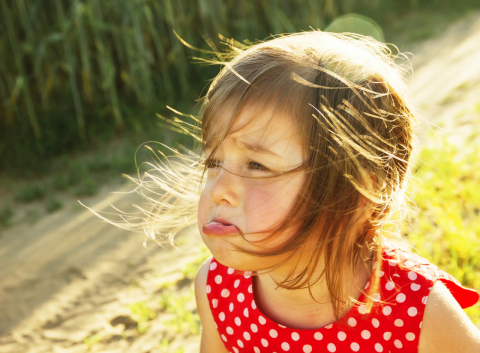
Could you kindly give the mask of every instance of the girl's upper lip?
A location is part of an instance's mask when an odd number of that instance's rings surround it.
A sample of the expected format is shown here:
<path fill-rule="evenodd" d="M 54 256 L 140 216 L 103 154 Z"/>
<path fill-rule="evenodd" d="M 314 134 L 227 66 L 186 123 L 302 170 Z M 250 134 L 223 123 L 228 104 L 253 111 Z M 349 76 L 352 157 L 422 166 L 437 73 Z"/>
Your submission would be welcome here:
<path fill-rule="evenodd" d="M 225 225 L 234 225 L 234 224 L 228 221 L 223 219 L 218 219 L 216 218 L 207 223 L 218 222 L 216 223 L 221 223 Z"/>
<path fill-rule="evenodd" d="M 241 234 L 240 229 L 235 225 L 223 219 L 215 219 L 203 225 L 203 233 L 210 235 L 236 235 Z"/>

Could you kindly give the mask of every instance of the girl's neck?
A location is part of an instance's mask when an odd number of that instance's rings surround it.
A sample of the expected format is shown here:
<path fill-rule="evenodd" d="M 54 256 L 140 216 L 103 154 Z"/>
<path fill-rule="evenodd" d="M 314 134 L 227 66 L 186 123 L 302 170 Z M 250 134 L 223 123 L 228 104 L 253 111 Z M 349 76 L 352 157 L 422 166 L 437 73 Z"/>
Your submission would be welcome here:
<path fill-rule="evenodd" d="M 306 288 L 291 290 L 278 287 L 275 281 L 279 280 L 284 273 L 280 269 L 264 274 L 260 274 L 253 277 L 253 291 L 256 303 L 261 312 L 277 323 L 293 328 L 300 329 L 312 329 L 324 327 L 336 321 L 330 300 L 328 288 L 324 279 L 319 281 L 310 287 L 310 291 Z M 345 284 L 345 289 L 346 297 L 343 299 L 347 301 L 349 297 L 358 299 L 362 293 L 362 289 L 369 280 L 372 269 L 372 263 L 367 264 L 367 269 L 363 263 L 358 263 L 356 270 L 356 276 L 361 287 L 358 286 L 351 270 L 346 274 L 348 279 Z M 345 307 L 339 317 L 343 317 L 351 307 Z M 322 273 L 322 267 L 318 273 Z"/>

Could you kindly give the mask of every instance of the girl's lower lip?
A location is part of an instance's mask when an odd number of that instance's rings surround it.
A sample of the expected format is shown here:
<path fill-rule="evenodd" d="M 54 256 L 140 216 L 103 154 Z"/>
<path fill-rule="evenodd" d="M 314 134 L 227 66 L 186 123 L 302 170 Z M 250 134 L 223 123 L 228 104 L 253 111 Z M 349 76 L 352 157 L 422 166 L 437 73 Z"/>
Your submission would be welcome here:
<path fill-rule="evenodd" d="M 203 232 L 204 234 L 213 235 L 227 235 L 240 234 L 240 232 L 237 226 L 233 225 L 228 225 L 218 222 L 213 221 L 213 222 L 208 223 L 203 226 Z"/>

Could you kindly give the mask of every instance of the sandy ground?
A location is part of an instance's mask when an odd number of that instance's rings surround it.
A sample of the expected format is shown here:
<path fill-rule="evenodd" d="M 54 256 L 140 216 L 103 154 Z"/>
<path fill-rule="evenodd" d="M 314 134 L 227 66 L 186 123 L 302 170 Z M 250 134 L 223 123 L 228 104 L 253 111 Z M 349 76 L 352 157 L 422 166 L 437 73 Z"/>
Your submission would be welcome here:
<path fill-rule="evenodd" d="M 0 353 L 66 352 L 181 352 L 198 352 L 199 335 L 177 333 L 169 327 L 173 315 L 159 305 L 154 309 L 157 314 L 146 333 L 139 334 L 127 305 L 139 302 L 159 303 L 159 299 L 169 286 L 179 295 L 191 294 L 192 284 L 181 269 L 199 257 L 200 241 L 195 232 L 189 231 L 180 237 L 181 250 L 151 246 L 151 250 L 143 247 L 144 236 L 123 231 L 101 221 L 85 209 L 75 206 L 76 200 L 66 198 L 63 210 L 42 218 L 35 223 L 18 222 L 0 234 Z M 462 145 L 466 143 L 464 136 L 472 131 L 479 131 L 480 106 L 475 113 L 475 104 L 480 104 L 480 13 L 471 15 L 447 28 L 443 36 L 404 49 L 415 54 L 413 79 L 411 85 L 411 96 L 422 117 L 420 124 L 420 145 L 424 144 L 426 134 L 432 130 L 432 123 L 446 130 L 452 142 Z M 123 210 L 139 200 L 138 195 L 110 193 L 117 187 L 104 187 L 96 197 L 81 199 L 85 204 L 97 210 L 107 210 L 111 203 Z M 195 312 L 195 304 L 191 301 L 185 303 L 186 310 Z M 165 338 L 169 343 L 169 347 L 158 345 Z"/>

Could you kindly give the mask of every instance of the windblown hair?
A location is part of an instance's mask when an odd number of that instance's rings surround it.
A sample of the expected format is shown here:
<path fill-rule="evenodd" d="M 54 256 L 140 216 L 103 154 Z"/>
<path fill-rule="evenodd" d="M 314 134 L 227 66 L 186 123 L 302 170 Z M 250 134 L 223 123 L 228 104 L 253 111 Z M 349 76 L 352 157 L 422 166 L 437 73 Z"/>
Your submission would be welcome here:
<path fill-rule="evenodd" d="M 292 226 L 299 231 L 279 248 L 266 252 L 238 249 L 243 252 L 258 256 L 268 256 L 305 251 L 305 255 L 310 257 L 306 268 L 292 269 L 291 275 L 278 285 L 288 289 L 308 288 L 320 279 L 325 280 L 330 292 L 330 297 L 337 320 L 344 312 L 346 304 L 344 282 L 351 270 L 355 276 L 356 263 L 372 261 L 379 265 L 383 238 L 396 236 L 386 232 L 384 227 L 401 208 L 410 157 L 413 149 L 415 117 L 406 97 L 405 70 L 394 62 L 396 57 L 386 45 L 370 38 L 351 34 L 338 34 L 313 31 L 277 37 L 248 47 L 230 40 L 231 53 L 220 55 L 223 68 L 211 84 L 201 106 L 201 115 L 197 125 L 188 126 L 176 121 L 172 122 L 177 128 L 196 132 L 202 147 L 213 141 L 218 144 L 228 135 L 233 123 L 243 108 L 252 106 L 280 111 L 293 119 L 301 135 L 305 159 L 303 167 L 306 177 L 304 186 L 288 216 L 273 229 L 266 230 L 267 236 L 265 241 Z M 152 210 L 141 209 L 146 217 L 139 224 L 151 238 L 163 241 L 172 241 L 174 235 L 188 223 L 195 221 L 198 196 L 203 184 L 204 168 L 201 155 L 183 155 L 183 159 L 160 159 L 154 167 L 156 173 L 146 173 L 138 183 L 144 188 L 152 190 L 159 187 L 164 191 L 159 200 L 151 196 Z M 358 211 L 360 203 L 367 204 L 366 210 L 374 211 L 358 233 L 350 231 L 358 220 Z M 371 310 L 374 300 L 371 294 L 378 291 L 378 278 L 373 276 L 377 281 L 370 286 L 367 295 L 371 299 L 366 307 Z M 320 278 L 311 277 L 323 257 L 325 269 Z M 367 258 L 368 252 L 374 256 Z M 219 116 L 223 117 L 220 125 Z"/>

